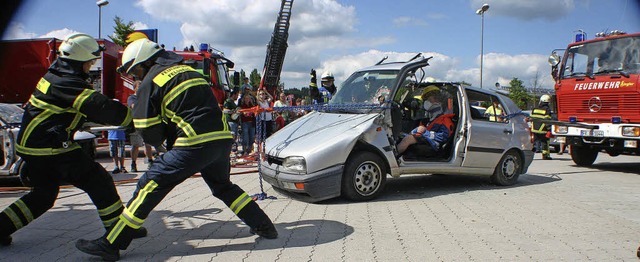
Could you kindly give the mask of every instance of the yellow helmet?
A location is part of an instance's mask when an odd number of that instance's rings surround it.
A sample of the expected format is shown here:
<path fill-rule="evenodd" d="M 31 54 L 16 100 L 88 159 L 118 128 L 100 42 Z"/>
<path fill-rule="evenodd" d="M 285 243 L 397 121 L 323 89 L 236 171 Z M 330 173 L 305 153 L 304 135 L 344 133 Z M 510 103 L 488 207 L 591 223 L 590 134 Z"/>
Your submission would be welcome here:
<path fill-rule="evenodd" d="M 162 50 L 162 48 L 156 43 L 146 38 L 136 40 L 127 46 L 123 52 L 122 59 L 122 66 L 118 67 L 118 72 L 125 73 L 129 74 L 132 68 L 133 68 L 137 65 L 146 61 Z"/>
<path fill-rule="evenodd" d="M 147 35 L 141 32 L 136 31 L 127 35 L 127 37 L 125 41 L 126 44 L 129 44 L 135 41 L 136 40 L 147 38 L 148 38 Z"/>
<path fill-rule="evenodd" d="M 440 90 L 441 89 L 434 85 L 428 85 L 423 91 L 421 96 L 423 99 L 423 100 L 432 95 L 438 94 L 436 93 L 440 91 Z"/>
<path fill-rule="evenodd" d="M 80 33 L 76 33 L 68 36 L 66 38 L 59 46 L 59 57 L 71 60 L 79 61 L 84 62 L 101 58 L 100 53 L 103 49 L 96 41 L 94 38 L 86 34 Z"/>

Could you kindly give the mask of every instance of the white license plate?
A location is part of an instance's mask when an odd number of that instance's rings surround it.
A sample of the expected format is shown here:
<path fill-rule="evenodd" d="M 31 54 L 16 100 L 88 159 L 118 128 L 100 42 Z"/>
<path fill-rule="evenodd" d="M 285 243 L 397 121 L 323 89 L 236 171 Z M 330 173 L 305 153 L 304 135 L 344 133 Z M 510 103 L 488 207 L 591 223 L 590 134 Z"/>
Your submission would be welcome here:
<path fill-rule="evenodd" d="M 581 136 L 601 137 L 604 137 L 604 131 L 600 130 L 581 130 L 580 133 Z"/>

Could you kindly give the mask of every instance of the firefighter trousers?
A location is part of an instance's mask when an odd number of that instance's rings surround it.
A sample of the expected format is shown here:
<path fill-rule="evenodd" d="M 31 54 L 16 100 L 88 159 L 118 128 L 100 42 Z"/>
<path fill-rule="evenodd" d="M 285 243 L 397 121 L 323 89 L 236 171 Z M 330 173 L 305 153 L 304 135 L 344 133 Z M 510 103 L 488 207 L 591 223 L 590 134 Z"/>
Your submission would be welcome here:
<path fill-rule="evenodd" d="M 108 229 L 117 219 L 124 208 L 116 189 L 112 178 L 102 165 L 93 161 L 84 151 L 78 149 L 63 154 L 50 156 L 24 156 L 25 164 L 24 170 L 32 185 L 31 191 L 6 208 L 0 215 L 0 237 L 9 235 L 30 223 L 51 208 L 54 204 L 59 192 L 59 187 L 64 181 L 71 184 L 87 193 L 98 210 L 98 214 L 105 228 Z"/>
<path fill-rule="evenodd" d="M 541 151 L 543 156 L 550 156 L 549 141 L 551 139 L 547 138 L 546 133 L 534 133 L 534 147 L 536 148 L 536 152 Z"/>
<path fill-rule="evenodd" d="M 111 244 L 123 250 L 127 248 L 133 238 L 132 234 L 134 230 L 140 228 L 149 214 L 173 188 L 197 172 L 200 172 L 202 177 L 212 192 L 213 196 L 221 200 L 245 223 L 252 228 L 258 227 L 265 223 L 272 223 L 269 218 L 251 198 L 246 192 L 230 181 L 230 152 L 233 141 L 229 138 L 187 148 L 185 147 L 173 148 L 155 160 L 149 170 L 141 176 L 131 199 L 127 204 L 119 219 L 103 237 Z"/>

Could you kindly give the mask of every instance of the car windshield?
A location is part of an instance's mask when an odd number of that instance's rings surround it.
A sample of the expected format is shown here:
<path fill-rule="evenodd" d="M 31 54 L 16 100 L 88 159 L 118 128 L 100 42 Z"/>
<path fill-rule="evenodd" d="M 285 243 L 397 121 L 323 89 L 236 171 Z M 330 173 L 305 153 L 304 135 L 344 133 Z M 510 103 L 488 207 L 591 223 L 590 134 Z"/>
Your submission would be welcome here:
<path fill-rule="evenodd" d="M 640 36 L 628 37 L 609 40 L 604 41 L 590 42 L 574 46 L 569 49 L 567 53 L 562 75 L 564 77 L 589 76 L 603 74 L 621 74 L 640 73 L 640 59 L 638 46 L 640 46 Z"/>
<path fill-rule="evenodd" d="M 398 72 L 397 70 L 381 70 L 379 71 L 367 71 L 357 72 L 352 75 L 344 82 L 330 101 L 329 104 L 339 107 L 341 105 L 348 107 L 349 105 L 362 104 L 379 104 L 383 101 L 388 100 L 392 90 L 396 84 Z"/>
<path fill-rule="evenodd" d="M 18 106 L 13 104 L 0 104 L 0 119 L 4 122 L 8 124 L 19 124 L 21 123 L 24 110 Z"/>

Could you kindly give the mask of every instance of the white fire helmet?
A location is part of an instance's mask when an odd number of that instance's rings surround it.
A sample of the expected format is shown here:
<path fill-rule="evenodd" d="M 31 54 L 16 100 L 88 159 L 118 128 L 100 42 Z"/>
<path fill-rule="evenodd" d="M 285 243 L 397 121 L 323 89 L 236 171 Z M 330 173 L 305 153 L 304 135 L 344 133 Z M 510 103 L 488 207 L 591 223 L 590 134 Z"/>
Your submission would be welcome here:
<path fill-rule="evenodd" d="M 550 96 L 545 94 L 544 96 L 543 94 L 540 98 L 540 102 L 545 103 L 549 103 L 551 99 L 551 97 Z"/>
<path fill-rule="evenodd" d="M 130 74 L 130 72 L 135 66 L 148 60 L 162 49 L 158 44 L 148 39 L 145 38 L 136 40 L 128 45 L 123 52 L 122 59 L 122 66 L 117 70 L 120 72 Z"/>
<path fill-rule="evenodd" d="M 76 33 L 68 36 L 66 38 L 60 45 L 58 49 L 59 53 L 59 57 L 62 58 L 76 61 L 85 62 L 101 58 L 100 54 L 104 49 L 98 44 L 94 38 L 86 34 L 80 33 Z"/>

